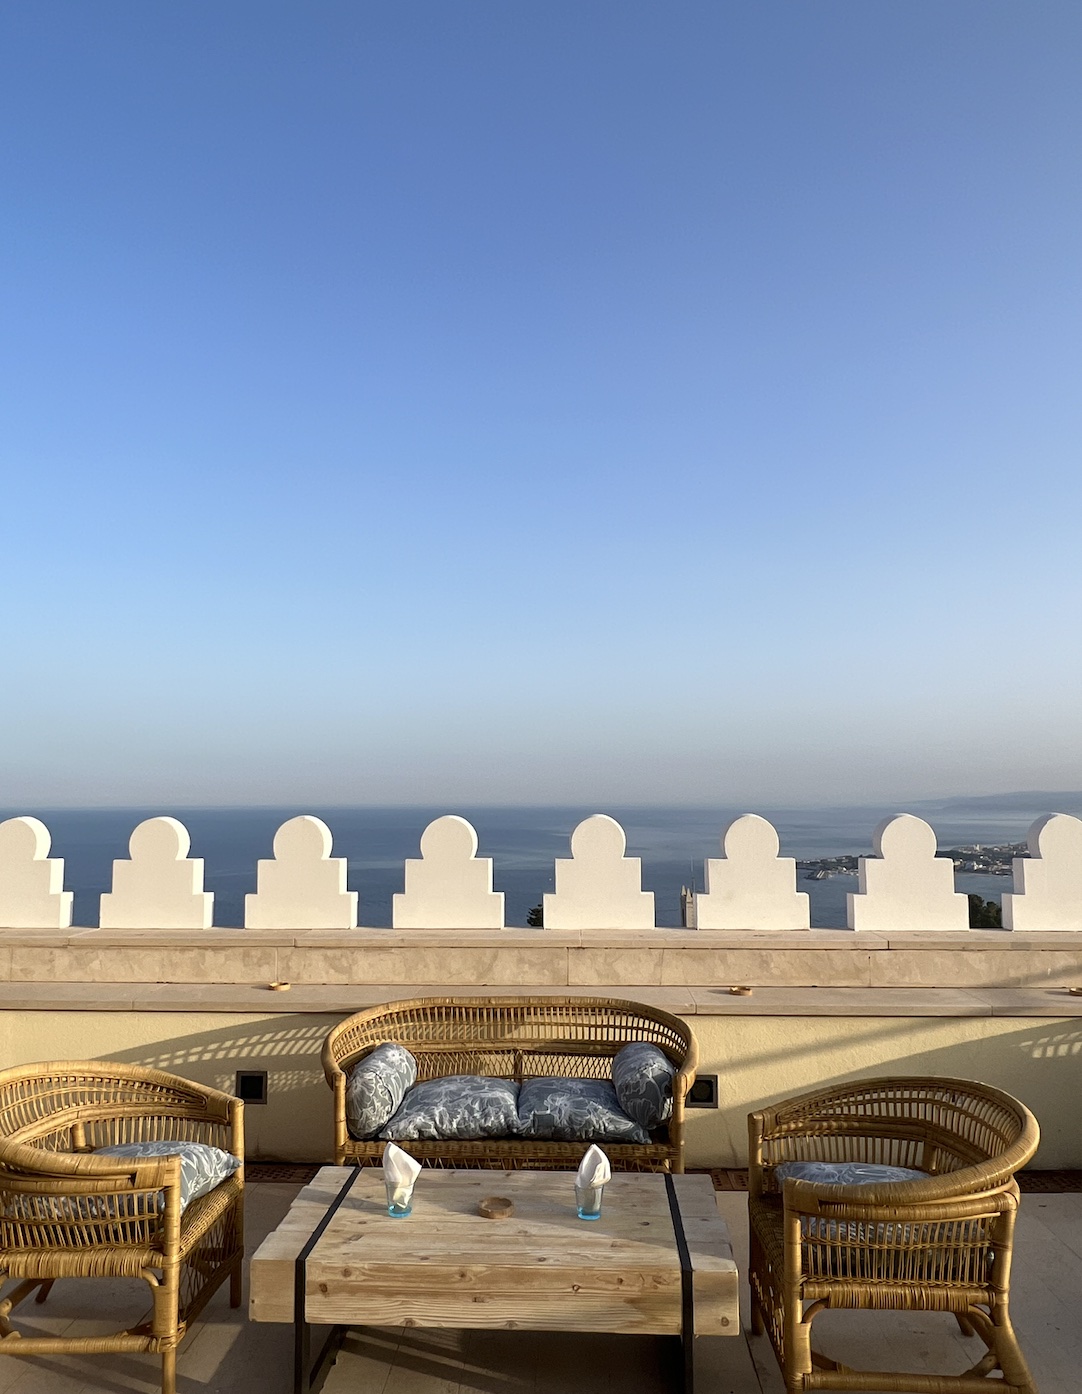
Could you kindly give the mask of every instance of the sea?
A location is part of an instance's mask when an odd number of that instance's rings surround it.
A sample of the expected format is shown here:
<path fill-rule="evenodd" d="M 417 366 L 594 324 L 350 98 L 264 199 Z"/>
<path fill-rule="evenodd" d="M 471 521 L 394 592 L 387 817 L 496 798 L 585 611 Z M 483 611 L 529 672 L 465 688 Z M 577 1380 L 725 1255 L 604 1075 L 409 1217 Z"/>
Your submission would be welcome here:
<path fill-rule="evenodd" d="M 191 834 L 193 856 L 205 859 L 205 887 L 215 894 L 214 923 L 227 928 L 243 925 L 244 894 L 256 890 L 256 861 L 272 856 L 272 837 L 279 824 L 299 813 L 317 814 L 332 829 L 335 855 L 348 858 L 348 885 L 359 892 L 361 925 L 375 927 L 390 926 L 392 894 L 403 889 L 403 862 L 418 854 L 419 836 L 431 818 L 456 811 L 477 829 L 480 855 L 494 858 L 494 888 L 506 894 L 506 923 L 524 926 L 529 909 L 554 889 L 554 859 L 568 856 L 569 835 L 582 818 L 600 810 L 614 816 L 626 830 L 628 855 L 641 858 L 644 888 L 654 892 L 658 926 L 681 925 L 681 887 L 704 890 L 704 859 L 720 855 L 721 832 L 732 818 L 753 810 L 770 820 L 779 831 L 782 855 L 802 859 L 871 852 L 872 830 L 885 814 L 911 811 L 934 826 L 942 849 L 965 845 L 1023 842 L 1034 819 L 1052 811 L 1082 816 L 1082 792 L 1042 791 L 908 803 L 904 808 L 881 805 L 801 808 L 667 807 L 289 807 L 47 809 L 23 808 L 0 811 L 0 818 L 30 813 L 42 819 L 53 834 L 51 855 L 65 859 L 65 886 L 74 892 L 74 924 L 96 926 L 100 894 L 110 889 L 112 860 L 126 857 L 130 831 L 144 818 L 167 812 L 181 819 Z M 798 879 L 798 889 L 809 892 L 813 927 L 844 927 L 847 892 L 856 890 L 856 876 L 839 876 L 821 881 Z M 998 901 L 1011 886 L 1011 877 L 956 873 L 956 890 Z"/>

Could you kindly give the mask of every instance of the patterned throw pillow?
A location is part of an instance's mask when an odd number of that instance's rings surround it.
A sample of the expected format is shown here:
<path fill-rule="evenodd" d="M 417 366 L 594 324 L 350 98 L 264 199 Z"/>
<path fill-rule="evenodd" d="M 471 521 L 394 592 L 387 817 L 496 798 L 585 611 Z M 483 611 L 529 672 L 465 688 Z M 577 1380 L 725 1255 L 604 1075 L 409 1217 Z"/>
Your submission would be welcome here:
<path fill-rule="evenodd" d="M 349 1068 L 346 1085 L 346 1116 L 349 1135 L 356 1140 L 373 1139 L 398 1110 L 407 1092 L 417 1080 L 417 1063 L 415 1057 L 402 1045 L 386 1041 Z"/>
<path fill-rule="evenodd" d="M 614 1085 L 606 1080 L 541 1077 L 526 1081 L 521 1087 L 519 1097 L 519 1131 L 524 1137 L 561 1141 L 646 1143 L 650 1140 L 644 1128 L 620 1108 Z"/>
<path fill-rule="evenodd" d="M 181 1141 L 147 1141 L 138 1143 L 109 1146 L 97 1149 L 95 1155 L 133 1159 L 179 1155 L 181 1159 L 180 1197 L 182 1210 L 191 1202 L 209 1193 L 241 1166 L 241 1159 L 211 1145 Z"/>
<path fill-rule="evenodd" d="M 416 1085 L 407 1093 L 401 1106 L 379 1134 L 380 1139 L 399 1141 L 418 1140 L 473 1140 L 514 1136 L 517 1131 L 518 1086 L 509 1080 L 482 1076 L 458 1075 L 429 1080 Z"/>
<path fill-rule="evenodd" d="M 650 1042 L 631 1042 L 621 1049 L 612 1061 L 612 1078 L 617 1098 L 623 1111 L 648 1130 L 656 1129 L 671 1118 L 673 1109 L 672 1086 L 676 1068 L 660 1048 Z"/>
<path fill-rule="evenodd" d="M 821 1184 L 835 1184 L 848 1186 L 882 1184 L 926 1179 L 927 1173 L 918 1170 L 896 1166 L 847 1162 L 837 1163 L 814 1161 L 790 1161 L 779 1164 L 775 1169 L 775 1176 L 779 1184 L 789 1178 Z"/>

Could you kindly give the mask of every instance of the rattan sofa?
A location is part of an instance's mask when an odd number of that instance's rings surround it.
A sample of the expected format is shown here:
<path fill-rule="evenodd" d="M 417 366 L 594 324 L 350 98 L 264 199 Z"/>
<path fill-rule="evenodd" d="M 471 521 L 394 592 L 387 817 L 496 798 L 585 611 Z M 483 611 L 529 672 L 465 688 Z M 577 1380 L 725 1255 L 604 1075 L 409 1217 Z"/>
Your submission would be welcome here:
<path fill-rule="evenodd" d="M 904 1391 L 914 1394 L 1037 1394 L 1011 1324 L 1008 1304 L 1013 1235 L 1020 1193 L 1013 1174 L 1034 1155 L 1040 1136 L 1035 1118 L 1021 1103 L 995 1088 L 962 1079 L 890 1078 L 859 1081 L 809 1093 L 749 1116 L 752 1325 L 756 1333 L 767 1331 L 782 1369 L 788 1394 L 812 1390 Z M 827 1307 L 954 1313 L 965 1336 L 979 1335 L 987 1350 L 963 1375 L 885 1373 L 850 1369 L 811 1350 L 811 1327 L 816 1316 Z M 923 1179 L 870 1185 L 824 1185 L 787 1177 L 779 1189 L 773 1168 L 789 1160 L 849 1161 L 906 1167 L 930 1173 Z"/>
<path fill-rule="evenodd" d="M 632 1001 L 579 997 L 525 998 L 479 998 L 431 998 L 394 1002 L 351 1015 L 329 1033 L 322 1051 L 323 1068 L 334 1099 L 335 1163 L 379 1164 L 385 1144 L 380 1141 L 357 1141 L 349 1136 L 346 1123 L 345 1076 L 352 1065 L 383 1042 L 394 1041 L 406 1046 L 418 1060 L 418 1081 L 456 1074 L 479 1074 L 516 1080 L 549 1075 L 607 1079 L 614 1055 L 629 1041 L 647 1041 L 658 1045 L 678 1068 L 673 1083 L 673 1115 L 667 1126 L 654 1132 L 648 1144 L 604 1144 L 614 1169 L 683 1172 L 685 1098 L 695 1077 L 698 1048 L 688 1024 L 666 1012 Z M 560 1169 L 577 1167 L 588 1144 L 508 1138 L 479 1141 L 409 1142 L 408 1151 L 425 1165 L 501 1169 Z"/>
<path fill-rule="evenodd" d="M 105 1062 L 53 1062 L 0 1071 L 0 1281 L 15 1280 L 15 1285 L 0 1303 L 0 1353 L 21 1356 L 149 1351 L 161 1355 L 163 1394 L 176 1394 L 176 1349 L 188 1326 L 222 1282 L 229 1279 L 231 1305 L 240 1306 L 243 1245 L 243 1169 L 180 1212 L 180 1161 L 176 1156 L 135 1160 L 92 1156 L 92 1148 L 155 1140 L 204 1142 L 243 1157 L 243 1104 L 225 1094 L 155 1070 Z M 143 1325 L 106 1335 L 70 1337 L 22 1334 L 12 1325 L 12 1310 L 34 1290 L 42 1303 L 56 1278 L 122 1278 L 145 1279 L 152 1298 L 152 1314 Z"/>

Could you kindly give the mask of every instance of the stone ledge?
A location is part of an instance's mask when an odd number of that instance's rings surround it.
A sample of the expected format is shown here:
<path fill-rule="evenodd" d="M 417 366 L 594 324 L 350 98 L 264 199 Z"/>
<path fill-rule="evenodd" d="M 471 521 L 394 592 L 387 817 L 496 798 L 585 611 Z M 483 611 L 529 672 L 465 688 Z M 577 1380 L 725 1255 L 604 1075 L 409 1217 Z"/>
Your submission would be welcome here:
<path fill-rule="evenodd" d="M 410 931 L 378 930 L 273 932 L 215 929 L 204 931 L 0 931 L 0 983 L 123 983 L 200 983 L 258 988 L 278 979 L 304 985 L 378 988 L 395 983 L 403 997 L 436 980 L 451 991 L 518 990 L 521 984 L 545 985 L 550 989 L 610 990 L 616 985 L 682 992 L 740 984 L 770 989 L 952 989 L 976 991 L 1082 986 L 1082 933 L 1025 935 L 1002 931 L 884 936 L 829 929 L 776 934 L 654 929 L 639 931 Z"/>
<path fill-rule="evenodd" d="M 768 1017 L 1015 1018 L 1082 1018 L 1082 998 L 1059 988 L 1011 988 L 995 989 L 758 987 L 749 995 L 732 995 L 727 988 L 671 988 L 643 985 L 573 987 L 538 985 L 453 991 L 444 984 L 417 985 L 406 990 L 400 985 L 342 985 L 300 984 L 279 993 L 264 986 L 196 983 L 191 984 L 57 983 L 0 983 L 0 1011 L 51 1012 L 158 1012 L 251 1014 L 261 1016 L 291 1014 L 345 1014 L 387 1002 L 427 996 L 610 996 L 640 1001 L 682 1016 Z"/>
<path fill-rule="evenodd" d="M 65 930 L 0 928 L 0 947 L 138 947 L 155 946 L 217 948 L 261 947 L 274 948 L 355 948 L 401 946 L 479 946 L 567 948 L 632 948 L 722 950 L 767 948 L 814 952 L 827 949 L 894 950 L 1049 950 L 1082 951 L 1082 929 L 1039 932 L 977 929 L 960 932 L 858 932 L 843 928 L 819 928 L 799 931 L 651 929 L 633 930 L 553 930 L 510 927 L 500 930 L 408 930 L 366 926 L 348 930 L 261 930 L 217 926 L 204 930 L 104 930 L 93 927 L 72 927 Z"/>
<path fill-rule="evenodd" d="M 217 926 L 203 930 L 167 930 L 155 929 L 105 930 L 94 927 L 73 927 L 64 930 L 0 928 L 0 944 L 14 946 L 72 946 L 127 947 L 151 944 L 185 947 L 194 946 L 224 948 L 246 945 L 287 948 L 385 947 L 389 945 L 440 946 L 516 946 L 560 948 L 710 947 L 763 946 L 798 948 L 846 947 L 854 943 L 854 932 L 842 929 L 795 931 L 701 931 L 676 928 L 658 928 L 635 930 L 548 930 L 541 928 L 509 927 L 502 929 L 400 929 L 366 926 L 345 930 L 261 930 Z M 858 937 L 864 947 L 887 948 L 887 936 L 869 932 Z"/>

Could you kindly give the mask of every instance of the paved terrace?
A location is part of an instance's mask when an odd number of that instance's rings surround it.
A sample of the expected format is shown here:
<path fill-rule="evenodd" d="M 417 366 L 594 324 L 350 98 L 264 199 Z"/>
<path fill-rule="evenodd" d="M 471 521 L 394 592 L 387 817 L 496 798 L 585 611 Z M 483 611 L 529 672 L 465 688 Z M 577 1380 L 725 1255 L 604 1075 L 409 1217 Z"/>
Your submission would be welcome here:
<path fill-rule="evenodd" d="M 325 1384 L 326 1394 L 553 1394 L 667 1394 L 672 1386 L 665 1343 L 656 1338 L 573 1334 L 365 1328 L 353 1330 Z M 1016 1240 L 1012 1303 L 1015 1326 L 1042 1394 L 1077 1394 L 1082 1384 L 1082 1331 L 1078 1320 L 1082 1281 L 1082 1193 L 1032 1193 L 1024 1196 Z M 224 1291 L 218 1293 L 181 1348 L 178 1365 L 178 1394 L 289 1394 L 292 1388 L 291 1328 L 248 1324 L 243 1310 L 231 1311 Z M 820 1345 L 830 1354 L 872 1367 L 956 1374 L 974 1362 L 982 1347 L 961 1337 L 952 1317 L 839 1312 L 823 1314 L 816 1322 Z M 0 1359 L 0 1390 L 5 1394 L 154 1394 L 159 1388 L 157 1358 L 141 1355 Z M 109 1328 L 108 1317 L 126 1300 L 123 1318 L 137 1319 L 146 1307 L 142 1283 L 57 1283 L 45 1307 L 20 1308 L 20 1324 L 58 1333 L 86 1335 Z M 783 1386 L 767 1340 L 748 1335 L 746 1283 L 742 1295 L 742 1337 L 710 1339 L 699 1365 L 699 1394 L 783 1394 Z M 248 1187 L 247 1246 L 249 1254 L 285 1214 L 299 1188 L 296 1184 L 259 1182 Z M 721 1190 L 717 1197 L 742 1268 L 747 1245 L 746 1194 Z"/>

